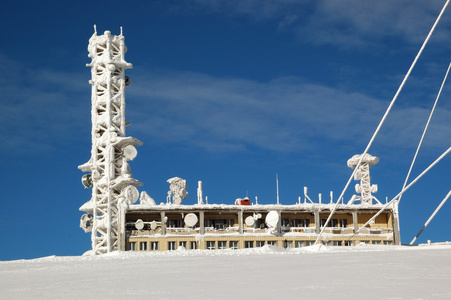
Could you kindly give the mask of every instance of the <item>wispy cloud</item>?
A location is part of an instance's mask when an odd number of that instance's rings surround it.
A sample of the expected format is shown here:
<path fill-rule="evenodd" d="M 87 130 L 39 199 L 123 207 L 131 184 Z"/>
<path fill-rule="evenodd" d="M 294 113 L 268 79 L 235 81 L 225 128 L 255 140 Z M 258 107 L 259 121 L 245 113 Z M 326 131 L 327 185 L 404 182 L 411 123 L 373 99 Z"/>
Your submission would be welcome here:
<path fill-rule="evenodd" d="M 434 22 L 444 3 L 442 0 L 434 0 L 430 1 L 414 0 L 388 1 L 390 0 L 374 1 L 351 0 L 335 1 L 298 1 L 286 0 L 282 1 L 268 0 L 264 1 L 256 0 L 192 0 L 182 7 L 196 10 L 205 13 L 212 13 L 230 16 L 243 15 L 260 22 L 265 21 L 274 22 L 279 29 L 294 31 L 303 40 L 312 43 L 325 45 L 329 44 L 342 47 L 363 47 L 376 45 L 380 39 L 389 38 L 403 39 L 409 43 L 417 44 L 423 40 Z M 449 30 L 442 30 L 437 38 L 441 40 L 449 40 Z M 442 21 L 448 24 L 447 20 Z"/>
<path fill-rule="evenodd" d="M 135 73 L 132 86 L 127 89 L 127 117 L 133 124 L 134 135 L 144 141 L 165 145 L 176 145 L 213 152 L 233 152 L 257 149 L 286 153 L 307 151 L 311 153 L 325 147 L 336 147 L 345 145 L 360 149 L 367 143 L 388 104 L 388 100 L 377 99 L 363 93 L 354 93 L 310 82 L 302 78 L 286 77 L 276 78 L 268 82 L 261 82 L 239 78 L 222 78 L 200 73 L 169 71 Z M 88 140 L 90 112 L 90 89 L 84 74 L 47 70 L 38 70 L 20 64 L 2 56 L 0 86 L 2 97 L 0 104 L 0 133 L 3 138 L 2 152 L 30 153 L 48 151 L 65 143 L 70 143 L 81 138 Z M 417 141 L 429 113 L 427 105 L 397 105 L 378 138 L 379 143 L 401 148 L 413 147 Z M 443 147 L 451 133 L 448 122 L 451 117 L 450 106 L 440 106 L 431 125 L 431 131 L 426 141 L 430 147 Z M 76 132 L 86 132 L 77 137 Z"/>
<path fill-rule="evenodd" d="M 195 73 L 169 71 L 149 74 L 142 74 L 138 76 L 143 83 L 137 82 L 128 92 L 128 96 L 135 104 L 129 108 L 128 114 L 134 120 L 134 130 L 138 130 L 140 135 L 149 136 L 154 142 L 182 144 L 188 147 L 196 147 L 211 151 L 237 151 L 252 147 L 280 152 L 311 150 L 327 145 L 331 147 L 342 144 L 357 145 L 366 144 L 374 131 L 388 104 L 387 100 L 375 99 L 364 94 L 347 92 L 325 86 L 310 83 L 298 78 L 279 78 L 265 83 L 235 78 L 221 78 Z M 429 113 L 428 108 L 399 106 L 389 118 L 379 139 L 391 147 L 414 147 Z M 451 117 L 451 110 L 440 109 L 439 118 L 434 120 L 433 127 L 435 134 L 429 140 L 429 146 L 443 146 L 446 136 L 451 134 L 450 129 L 445 126 L 447 118 Z"/>
<path fill-rule="evenodd" d="M 89 128 L 89 104 L 89 86 L 81 74 L 59 71 L 39 69 L 24 65 L 0 54 L 0 92 L 2 96 L 0 104 L 0 135 L 3 141 L 0 149 L 5 154 L 41 153 L 53 149 L 57 146 L 72 140 L 76 131 L 80 128 Z"/>

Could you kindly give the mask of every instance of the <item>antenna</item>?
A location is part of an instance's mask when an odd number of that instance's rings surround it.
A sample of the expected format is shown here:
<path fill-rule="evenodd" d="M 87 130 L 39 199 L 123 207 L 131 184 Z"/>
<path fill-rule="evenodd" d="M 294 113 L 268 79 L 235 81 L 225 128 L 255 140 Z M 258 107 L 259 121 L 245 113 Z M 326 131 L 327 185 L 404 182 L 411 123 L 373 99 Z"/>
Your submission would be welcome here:
<path fill-rule="evenodd" d="M 135 228 L 138 230 L 142 230 L 144 228 L 144 224 L 143 220 L 139 219 L 135 222 Z"/>
<path fill-rule="evenodd" d="M 193 213 L 189 213 L 184 217 L 184 221 L 187 226 L 189 227 L 193 227 L 197 224 L 198 220 L 198 217 Z"/>
<path fill-rule="evenodd" d="M 266 215 L 265 222 L 268 227 L 272 229 L 274 229 L 277 227 L 279 220 L 279 215 L 277 211 L 272 210 Z"/>
<path fill-rule="evenodd" d="M 254 226 L 255 222 L 255 220 L 253 216 L 248 216 L 247 218 L 246 216 L 245 223 L 248 227 L 250 227 Z"/>
<path fill-rule="evenodd" d="M 277 204 L 279 204 L 279 188 L 278 179 L 278 175 L 276 172 L 276 179 L 277 193 Z"/>

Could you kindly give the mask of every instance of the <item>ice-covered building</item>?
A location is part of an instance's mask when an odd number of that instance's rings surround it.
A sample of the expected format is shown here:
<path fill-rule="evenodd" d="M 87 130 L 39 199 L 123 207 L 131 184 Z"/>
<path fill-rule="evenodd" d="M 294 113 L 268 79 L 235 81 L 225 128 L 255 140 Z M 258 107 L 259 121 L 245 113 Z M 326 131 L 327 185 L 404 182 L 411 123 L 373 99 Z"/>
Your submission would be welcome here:
<path fill-rule="evenodd" d="M 127 161 L 135 159 L 137 153 L 135 146 L 141 145 L 141 141 L 125 135 L 125 128 L 129 124 L 125 119 L 125 89 L 130 82 L 124 70 L 133 67 L 123 59 L 126 49 L 122 33 L 116 37 L 108 31 L 98 36 L 96 31 L 90 39 L 88 49 L 92 62 L 88 65 L 92 70 L 91 84 L 92 88 L 92 148 L 90 161 L 78 167 L 86 174 L 81 178 L 85 188 L 92 188 L 92 198 L 79 209 L 87 213 L 81 217 L 80 226 L 87 232 L 91 232 L 92 248 L 88 253 L 96 255 L 118 250 L 153 251 L 175 250 L 179 247 L 194 249 L 252 248 L 270 244 L 282 247 L 301 247 L 320 243 L 339 246 L 345 246 L 359 243 L 384 244 L 400 244 L 397 200 L 389 205 L 381 204 L 373 194 L 377 192 L 377 186 L 370 183 L 369 168 L 379 162 L 378 158 L 368 154 L 352 156 L 347 165 L 354 170 L 354 179 L 361 181 L 356 186 L 356 194 L 346 204 L 342 199 L 334 203 L 332 198 L 328 201 L 313 202 L 307 194 L 307 188 L 304 189 L 304 200 L 292 205 L 267 205 L 251 204 L 249 199 L 238 199 L 230 204 L 205 204 L 200 181 L 197 191 L 197 205 L 183 205 L 181 201 L 187 197 L 187 185 L 185 180 L 175 177 L 168 180 L 170 187 L 166 203 L 158 205 L 146 192 L 139 193 L 137 188 L 141 183 L 132 177 Z"/>

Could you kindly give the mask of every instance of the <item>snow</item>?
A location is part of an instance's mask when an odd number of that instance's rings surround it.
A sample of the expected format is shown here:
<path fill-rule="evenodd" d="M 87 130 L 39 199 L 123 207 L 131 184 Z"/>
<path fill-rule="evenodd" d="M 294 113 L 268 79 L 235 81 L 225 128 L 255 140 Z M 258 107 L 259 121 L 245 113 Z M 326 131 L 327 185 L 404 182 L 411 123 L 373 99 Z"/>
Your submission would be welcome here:
<path fill-rule="evenodd" d="M 182 250 L 162 252 L 119 252 L 93 257 L 46 257 L 37 259 L 0 262 L 0 294 L 3 299 L 158 299 L 228 299 L 232 297 L 240 299 L 274 299 L 278 298 L 295 299 L 303 298 L 318 299 L 407 299 L 451 299 L 451 245 L 420 246 L 416 247 L 393 246 L 359 245 L 352 247 L 335 247 L 315 246 L 288 250 L 270 246 L 260 248 L 236 250 Z"/>

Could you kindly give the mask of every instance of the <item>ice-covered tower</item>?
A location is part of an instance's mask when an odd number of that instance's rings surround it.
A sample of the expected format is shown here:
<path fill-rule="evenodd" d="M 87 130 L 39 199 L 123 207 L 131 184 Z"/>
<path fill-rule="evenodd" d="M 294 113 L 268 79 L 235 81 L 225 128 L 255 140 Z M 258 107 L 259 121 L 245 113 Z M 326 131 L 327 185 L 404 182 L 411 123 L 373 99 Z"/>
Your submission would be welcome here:
<path fill-rule="evenodd" d="M 92 231 L 92 250 L 87 253 L 95 255 L 107 253 L 118 249 L 118 224 L 120 224 L 120 211 L 138 200 L 139 193 L 136 187 L 143 184 L 133 178 L 127 161 L 135 159 L 137 152 L 134 146 L 142 145 L 138 139 L 126 136 L 125 129 L 128 123 L 125 119 L 125 88 L 130 84 L 130 80 L 125 74 L 126 69 L 132 68 L 132 64 L 125 62 L 124 57 L 126 50 L 121 27 L 121 35 L 115 36 L 108 31 L 99 36 L 94 26 L 95 31 L 89 41 L 88 51 L 92 61 L 86 66 L 91 67 L 92 104 L 91 114 L 92 122 L 92 147 L 90 161 L 78 167 L 84 172 L 90 172 L 82 177 L 82 183 L 87 188 L 92 188 L 92 198 L 79 209 L 88 213 L 82 216 L 80 226 L 87 232 Z"/>
<path fill-rule="evenodd" d="M 359 161 L 362 160 L 357 170 L 355 171 L 354 180 L 360 180 L 360 184 L 356 184 L 355 188 L 356 192 L 361 194 L 361 196 L 353 197 L 352 202 L 359 199 L 361 204 L 372 204 L 373 199 L 379 202 L 372 194 L 377 192 L 377 185 L 375 184 L 371 185 L 371 179 L 369 171 L 370 167 L 378 163 L 380 158 L 370 155 L 371 154 L 366 154 L 364 158 L 361 160 L 362 155 L 355 155 L 348 160 L 347 164 L 349 168 L 355 169 Z"/>

